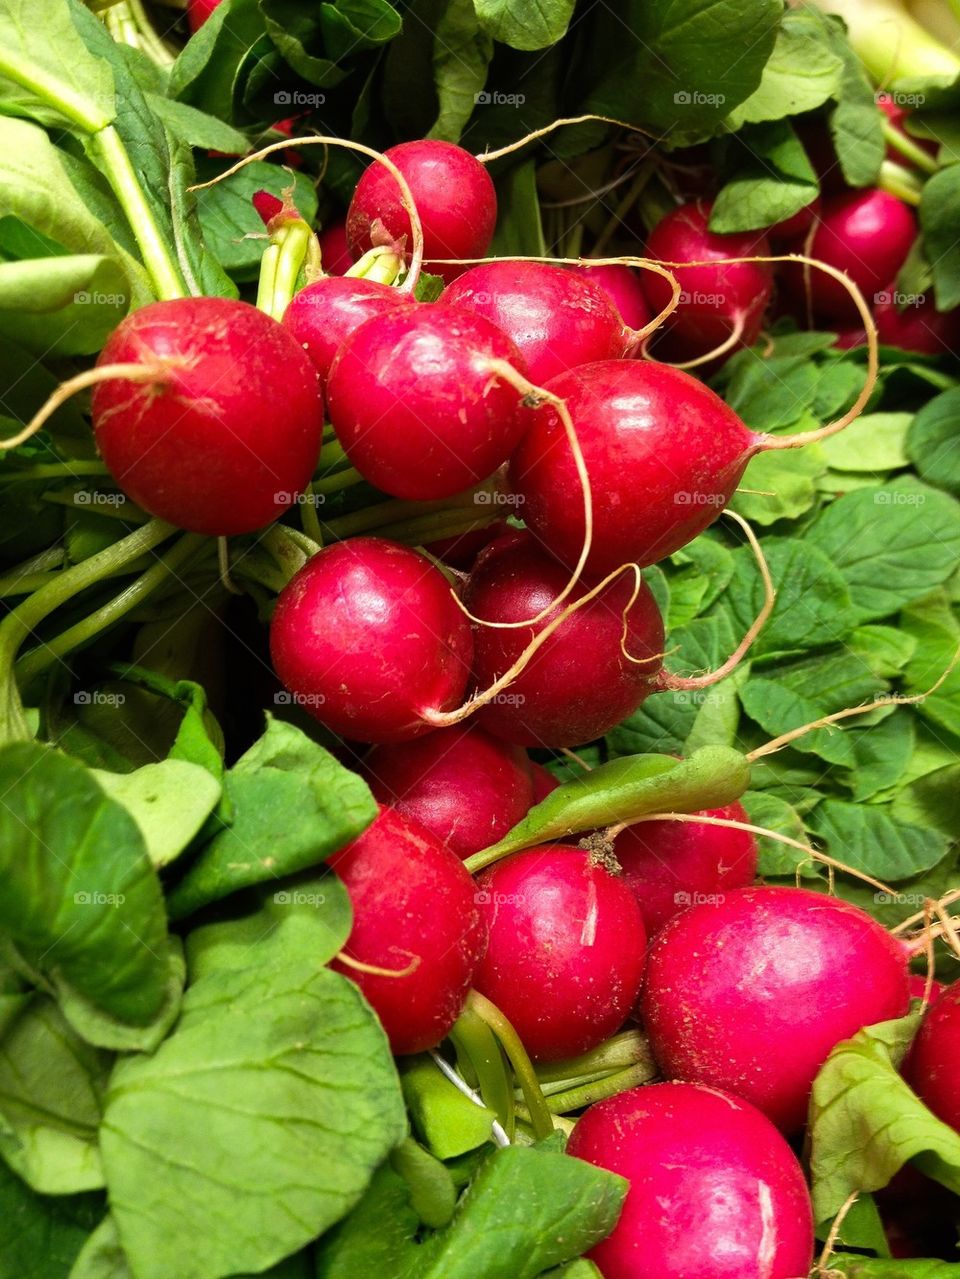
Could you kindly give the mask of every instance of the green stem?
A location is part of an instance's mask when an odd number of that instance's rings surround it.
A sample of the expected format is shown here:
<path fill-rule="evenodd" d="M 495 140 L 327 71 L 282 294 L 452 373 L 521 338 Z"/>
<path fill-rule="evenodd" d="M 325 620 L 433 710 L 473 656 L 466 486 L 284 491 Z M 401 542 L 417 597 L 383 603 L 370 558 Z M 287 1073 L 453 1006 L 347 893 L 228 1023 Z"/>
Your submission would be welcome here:
<path fill-rule="evenodd" d="M 619 1070 L 641 1063 L 652 1065 L 653 1061 L 647 1037 L 640 1030 L 627 1030 L 613 1036 L 590 1052 L 571 1058 L 543 1064 L 537 1067 L 538 1078 L 544 1083 L 565 1080 L 575 1080 L 584 1075 Z"/>
<path fill-rule="evenodd" d="M 364 482 L 364 478 L 354 467 L 348 467 L 332 474 L 322 476 L 313 482 L 311 488 L 314 493 L 325 494 L 335 493 Z"/>
<path fill-rule="evenodd" d="M 883 135 L 886 142 L 907 159 L 916 167 L 929 174 L 937 173 L 939 167 L 936 159 L 932 156 L 902 129 L 896 127 L 885 115 L 882 122 Z"/>
<path fill-rule="evenodd" d="M 553 1133 L 554 1125 L 549 1108 L 540 1088 L 538 1080 L 529 1057 L 515 1029 L 506 1017 L 492 1002 L 475 990 L 470 990 L 465 1006 L 486 1023 L 496 1036 L 508 1058 L 522 1090 L 529 1115 L 536 1136 L 540 1141 Z"/>
<path fill-rule="evenodd" d="M 133 48 L 139 48 L 140 42 L 138 28 L 128 5 L 122 2 L 110 5 L 101 15 L 102 20 L 115 43 L 126 45 Z"/>
<path fill-rule="evenodd" d="M 156 64 L 162 67 L 170 67 L 176 59 L 154 28 L 144 7 L 141 0 L 128 0 L 129 7 L 136 23 L 140 37 L 140 43 L 143 50 Z"/>
<path fill-rule="evenodd" d="M 11 576 L 0 578 L 0 598 L 30 594 L 56 579 L 60 575 L 55 571 L 51 571 L 25 575 Z"/>
<path fill-rule="evenodd" d="M 911 205 L 916 206 L 920 204 L 922 188 L 915 175 L 909 170 L 889 160 L 884 160 L 881 165 L 880 174 L 877 185 L 882 189 Z"/>
<path fill-rule="evenodd" d="M 111 124 L 97 131 L 90 140 L 90 148 L 97 155 L 113 190 L 126 216 L 138 244 L 142 258 L 158 298 L 166 300 L 185 296 L 187 291 L 185 282 L 177 264 L 171 257 L 142 188 L 121 136 Z"/>
<path fill-rule="evenodd" d="M 272 314 L 272 308 L 276 277 L 280 253 L 279 245 L 272 243 L 265 250 L 261 259 L 256 302 L 257 308 L 268 314 Z"/>
<path fill-rule="evenodd" d="M 326 527 L 336 538 L 341 539 L 387 526 L 403 526 L 422 517 L 457 511 L 482 509 L 485 503 L 475 501 L 480 492 L 491 493 L 493 485 L 489 482 L 454 498 L 417 502 L 395 499 L 387 500 L 326 522 Z"/>
<path fill-rule="evenodd" d="M 13 673 L 14 662 L 22 644 L 47 616 L 80 592 L 109 576 L 159 545 L 176 531 L 174 527 L 160 520 L 155 520 L 80 563 L 57 574 L 56 579 L 46 584 L 15 607 L 0 623 L 0 737 L 4 741 L 29 739 L 31 735 L 25 717 Z"/>
<path fill-rule="evenodd" d="M 385 526 L 376 530 L 378 537 L 412 546 L 423 546 L 438 540 L 457 536 L 490 526 L 495 521 L 495 517 L 472 518 L 467 512 L 449 513 L 449 518 L 441 519 L 437 516 L 424 517 L 420 519 Z"/>
<path fill-rule="evenodd" d="M 37 69 L 28 61 L 21 61 L 12 50 L 8 52 L 0 48 L 0 75 L 29 90 L 85 133 L 97 133 L 109 125 L 109 115 L 94 108 L 88 98 L 74 90 L 71 86 L 54 79 L 45 78 L 42 73 L 33 74 Z"/>
<path fill-rule="evenodd" d="M 120 519 L 127 523 L 146 523 L 150 518 L 144 511 L 126 498 L 122 498 L 118 501 L 90 501 L 91 494 L 83 490 L 65 492 L 61 490 L 43 493 L 43 500 L 87 513 L 91 513 L 108 518 Z M 121 495 L 109 494 L 111 499 Z"/>
<path fill-rule="evenodd" d="M 14 482 L 21 480 L 34 480 L 91 476 L 107 476 L 110 472 L 102 462 L 92 461 L 82 461 L 39 464 L 18 469 L 11 474 L 10 479 Z"/>
<path fill-rule="evenodd" d="M 403 269 L 404 263 L 400 256 L 388 246 L 377 246 L 368 251 L 344 274 L 354 278 L 362 278 L 393 286 Z"/>
<path fill-rule="evenodd" d="M 470 1063 L 475 1073 L 483 1101 L 496 1115 L 511 1141 L 515 1131 L 515 1109 L 512 1082 L 505 1067 L 503 1055 L 496 1037 L 487 1023 L 471 1007 L 466 1007 L 449 1033 L 459 1056 L 463 1055 Z"/>
<path fill-rule="evenodd" d="M 176 573 L 209 539 L 197 534 L 186 534 L 167 553 L 110 601 L 54 638 L 27 653 L 16 665 L 16 674 L 21 685 L 25 685 L 67 654 L 87 643 L 115 623 L 140 604 L 164 582 Z"/>
<path fill-rule="evenodd" d="M 632 1088 L 644 1085 L 656 1076 L 656 1072 L 643 1065 L 634 1065 L 624 1070 L 608 1075 L 601 1079 L 574 1087 L 565 1092 L 553 1095 L 546 1099 L 546 1105 L 551 1113 L 564 1114 L 592 1105 L 596 1102 L 619 1094 Z"/>

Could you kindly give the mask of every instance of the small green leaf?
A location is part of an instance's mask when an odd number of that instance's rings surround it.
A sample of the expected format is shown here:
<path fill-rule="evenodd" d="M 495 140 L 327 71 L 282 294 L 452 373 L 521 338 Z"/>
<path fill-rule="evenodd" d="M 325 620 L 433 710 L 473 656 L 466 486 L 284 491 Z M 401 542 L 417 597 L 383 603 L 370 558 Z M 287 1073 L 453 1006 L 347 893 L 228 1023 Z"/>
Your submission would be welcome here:
<path fill-rule="evenodd" d="M 479 101 L 484 102 L 483 90 L 494 49 L 493 38 L 480 27 L 473 0 L 450 0 L 438 20 L 433 55 L 434 80 L 439 104 L 438 118 L 427 136 L 456 142 Z"/>
<path fill-rule="evenodd" d="M 125 807 L 138 824 L 152 863 L 159 869 L 177 858 L 197 834 L 220 799 L 221 786 L 206 768 L 172 758 L 122 774 L 92 770 L 95 778 L 106 793 Z"/>
<path fill-rule="evenodd" d="M 748 813 L 750 822 L 800 842 L 809 843 L 803 820 L 795 808 L 779 797 L 768 792 L 748 791 L 741 800 Z M 804 876 L 813 877 L 819 874 L 817 864 L 803 851 L 765 836 L 757 836 L 759 856 L 758 873 L 761 877 L 792 875 L 798 867 Z"/>
<path fill-rule="evenodd" d="M 843 61 L 833 50 L 823 24 L 812 10 L 801 9 L 786 11 L 772 52 L 764 67 L 759 87 L 730 114 L 727 124 L 734 132 L 746 123 L 775 120 L 813 110 L 838 94 L 843 74 Z"/>
<path fill-rule="evenodd" d="M 491 1126 L 496 1117 L 493 1111 L 468 1099 L 446 1078 L 427 1055 L 403 1058 L 399 1067 L 403 1094 L 415 1132 L 431 1152 L 440 1159 L 449 1160 L 485 1145 L 491 1140 Z"/>
<path fill-rule="evenodd" d="M 930 484 L 948 491 L 956 496 L 960 495 L 960 388 L 946 391 L 927 402 L 913 418 L 906 440 L 906 453 L 922 478 Z"/>
<path fill-rule="evenodd" d="M 905 412 L 876 412 L 862 415 L 840 433 L 823 441 L 820 446 L 831 469 L 872 475 L 882 481 L 884 473 L 908 466 L 908 459 L 903 449 L 913 415 Z"/>
<path fill-rule="evenodd" d="M 477 19 L 485 32 L 496 41 L 522 51 L 533 51 L 546 48 L 560 40 L 565 33 L 574 9 L 574 0 L 544 0 L 536 5 L 515 4 L 508 0 L 472 0 Z"/>
<path fill-rule="evenodd" d="M 795 519 L 810 509 L 818 499 L 816 480 L 826 469 L 820 447 L 815 445 L 786 455 L 779 451 L 760 452 L 748 465 L 730 506 L 746 519 L 765 526 L 782 519 Z"/>
<path fill-rule="evenodd" d="M 960 169 L 955 165 L 951 165 L 930 176 L 923 184 L 919 212 L 925 252 L 932 265 L 937 309 L 947 311 L 960 304 L 960 244 L 957 239 L 956 211 L 960 196 Z"/>
<path fill-rule="evenodd" d="M 185 103 L 154 93 L 147 93 L 147 101 L 153 110 L 173 134 L 192 147 L 221 151 L 226 155 L 244 155 L 250 150 L 250 143 L 245 135 L 219 119 Z"/>

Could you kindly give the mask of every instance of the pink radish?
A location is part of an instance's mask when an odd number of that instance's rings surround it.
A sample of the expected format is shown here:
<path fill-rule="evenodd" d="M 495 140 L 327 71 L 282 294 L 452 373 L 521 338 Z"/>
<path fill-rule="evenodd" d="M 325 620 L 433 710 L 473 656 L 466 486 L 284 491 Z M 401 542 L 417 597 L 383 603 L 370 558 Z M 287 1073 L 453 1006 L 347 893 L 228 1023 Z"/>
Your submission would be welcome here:
<path fill-rule="evenodd" d="M 396 497 L 418 500 L 446 498 L 471 487 L 505 462 L 520 439 L 526 421 L 519 414 L 519 392 L 495 370 L 494 361 L 509 364 L 522 375 L 525 366 L 514 344 L 486 319 L 460 307 L 410 303 L 365 321 L 342 345 L 332 365 L 327 384 L 330 419 L 351 462 L 371 484 Z"/>
<path fill-rule="evenodd" d="M 152 303 L 129 314 L 108 339 L 96 366 L 141 366 L 146 376 L 137 382 L 119 377 L 99 382 L 92 394 L 92 419 L 97 446 L 114 479 L 131 498 L 151 514 L 190 531 L 217 537 L 254 531 L 276 519 L 308 484 L 319 459 L 322 430 L 322 399 L 315 369 L 288 330 L 248 303 L 218 297 L 192 297 Z"/>
<path fill-rule="evenodd" d="M 960 984 L 953 984 L 940 994 L 928 1009 L 911 1049 L 905 1072 L 910 1083 L 929 1108 L 944 1122 L 960 1132 Z"/>
<path fill-rule="evenodd" d="M 460 1012 L 486 942 L 485 925 L 477 903 L 475 885 L 460 861 L 426 830 L 392 810 L 382 809 L 372 826 L 328 861 L 346 886 L 353 909 L 353 926 L 343 953 L 331 964 L 356 983 L 378 1015 L 395 1054 L 416 1053 L 435 1046 L 449 1031 Z M 382 974 L 365 971 L 358 964 L 385 970 Z"/>
<path fill-rule="evenodd" d="M 683 1083 L 666 1083 L 632 1089 L 594 1105 L 578 1120 L 566 1153 L 626 1177 L 631 1185 L 615 1231 L 588 1254 L 609 1279 L 803 1279 L 811 1264 L 814 1239 L 811 1203 L 800 1164 L 785 1140 L 764 1115 L 742 1100 L 711 1088 Z"/>
<path fill-rule="evenodd" d="M 448 286 L 443 300 L 480 314 L 512 339 L 525 361 L 530 379 L 539 386 L 567 369 L 593 361 L 624 357 L 634 344 L 632 331 L 626 327 L 611 297 L 600 282 L 555 265 L 506 259 L 473 267 Z"/>
<path fill-rule="evenodd" d="M 188 24 L 191 34 L 196 33 L 207 20 L 221 0 L 188 0 L 187 7 L 187 16 Z"/>
<path fill-rule="evenodd" d="M 487 544 L 511 527 L 504 521 L 496 521 L 488 525 L 427 543 L 423 548 L 432 556 L 455 569 L 465 571 L 471 568 L 480 552 Z"/>
<path fill-rule="evenodd" d="M 530 761 L 529 765 L 532 778 L 533 788 L 532 804 L 538 804 L 562 783 L 542 765 L 534 761 Z"/>
<path fill-rule="evenodd" d="M 485 167 L 466 150 L 448 142 L 423 138 L 391 147 L 384 153 L 407 181 L 423 226 L 424 254 L 427 269 L 449 281 L 455 278 L 464 267 L 443 264 L 435 259 L 468 259 L 486 256 L 498 216 L 495 189 Z M 346 222 L 347 239 L 355 260 L 376 243 L 405 240 L 409 251 L 411 230 L 408 213 L 403 209 L 396 180 L 384 166 L 375 162 L 362 174 L 351 201 Z"/>
<path fill-rule="evenodd" d="M 709 230 L 710 205 L 700 201 L 677 207 L 657 224 L 647 240 L 647 256 L 665 263 L 686 262 L 705 265 L 670 267 L 682 289 L 679 307 L 655 335 L 656 353 L 675 361 L 699 357 L 721 346 L 736 333 L 736 343 L 749 346 L 757 338 L 772 289 L 772 265 L 760 262 L 727 262 L 723 259 L 769 256 L 770 246 L 762 230 L 721 235 Z M 672 296 L 667 279 L 651 272 L 644 275 L 644 289 L 655 312 L 666 306 Z"/>
<path fill-rule="evenodd" d="M 819 223 L 809 244 L 809 257 L 823 261 L 845 273 L 858 288 L 869 304 L 898 273 L 917 235 L 916 217 L 907 205 L 883 189 L 843 192 L 824 201 Z M 839 320 L 849 325 L 856 321 L 856 313 L 849 294 L 838 281 L 823 272 L 797 265 L 786 268 L 780 274 L 782 284 L 799 300 L 809 298 L 813 315 L 819 320 Z"/>
<path fill-rule="evenodd" d="M 353 258 L 347 242 L 346 225 L 344 221 L 335 221 L 324 227 L 318 234 L 320 248 L 322 269 L 327 275 L 342 276 L 347 272 L 353 263 Z"/>
<path fill-rule="evenodd" d="M 866 1025 L 904 1015 L 908 1008 L 908 949 L 857 906 L 810 891 L 780 886 L 729 890 L 717 904 L 696 906 L 679 914 L 664 928 L 651 949 L 641 1011 L 655 1056 L 665 1075 L 728 1090 L 754 1103 L 788 1134 L 803 1126 L 812 1080 L 834 1046 Z"/>
<path fill-rule="evenodd" d="M 363 772 L 375 797 L 426 828 L 462 859 L 496 842 L 524 817 L 532 804 L 533 784 L 525 752 L 496 739 L 469 723 L 435 731 L 413 742 L 376 746 L 364 757 Z"/>
<path fill-rule="evenodd" d="M 552 380 L 547 389 L 566 400 L 590 479 L 594 520 L 592 545 L 587 567 L 596 579 L 625 563 L 650 564 L 681 548 L 714 522 L 732 496 L 751 456 L 766 446 L 768 437 L 754 435 L 719 396 L 690 375 L 660 364 L 639 361 L 604 361 L 574 369 Z M 585 536 L 581 485 L 572 451 L 554 406 L 547 404 L 523 411 L 528 429 L 511 462 L 511 481 L 523 501 L 522 516 L 549 550 L 571 568 L 578 562 Z"/>
<path fill-rule="evenodd" d="M 681 911 L 706 899 L 712 899 L 729 889 L 747 886 L 754 881 L 757 865 L 757 843 L 751 832 L 728 827 L 665 820 L 639 822 L 629 826 L 615 837 L 615 854 L 622 867 L 625 881 L 637 897 L 648 933 L 652 937 L 672 918 Z M 704 811 L 704 816 L 743 822 L 750 820 L 740 804 L 735 803 L 723 808 Z"/>
<path fill-rule="evenodd" d="M 609 584 L 596 598 L 570 615 L 551 634 L 508 688 L 476 713 L 480 724 L 503 739 L 529 746 L 569 747 L 600 736 L 632 712 L 657 686 L 664 646 L 663 623 L 651 592 L 643 583 L 633 604 L 634 576 L 626 573 Z M 468 581 L 464 602 L 475 616 L 487 622 L 519 622 L 537 615 L 554 601 L 568 582 L 568 570 L 543 551 L 527 531 L 511 531 L 482 551 Z M 479 687 L 486 688 L 511 667 L 532 639 L 561 611 L 558 607 L 533 626 L 505 628 L 477 625 L 474 634 L 474 674 Z M 626 648 L 634 662 L 622 652 L 623 615 L 628 606 Z M 584 654 L 590 654 L 591 677 L 584 680 Z"/>
<path fill-rule="evenodd" d="M 513 1025 L 532 1059 L 553 1060 L 590 1051 L 624 1023 L 639 992 L 645 962 L 646 942 L 642 919 L 634 898 L 623 882 L 584 851 L 561 845 L 544 845 L 515 855 L 492 866 L 477 878 L 477 891 L 489 929 L 489 944 L 473 980 L 477 990 L 497 1005 Z"/>
<path fill-rule="evenodd" d="M 409 548 L 371 537 L 358 537 L 331 546 L 314 555 L 279 595 L 271 625 L 270 642 L 274 668 L 294 700 L 337 734 L 360 741 L 381 742 L 406 740 L 429 730 L 424 714 L 432 710 L 448 710 L 460 703 L 467 684 L 472 648 L 469 624 L 452 598 L 446 578 L 428 560 Z"/>
<path fill-rule="evenodd" d="M 404 303 L 407 299 L 394 288 L 373 280 L 343 276 L 329 275 L 309 284 L 294 296 L 283 316 L 283 324 L 293 335 L 315 365 L 323 384 L 326 380 L 333 360 L 343 342 L 365 321 Z"/>
<path fill-rule="evenodd" d="M 635 330 L 643 328 L 654 317 L 636 269 L 625 264 L 594 262 L 584 258 L 580 265 L 568 268 L 574 273 L 599 284 L 611 298 L 625 324 Z"/>

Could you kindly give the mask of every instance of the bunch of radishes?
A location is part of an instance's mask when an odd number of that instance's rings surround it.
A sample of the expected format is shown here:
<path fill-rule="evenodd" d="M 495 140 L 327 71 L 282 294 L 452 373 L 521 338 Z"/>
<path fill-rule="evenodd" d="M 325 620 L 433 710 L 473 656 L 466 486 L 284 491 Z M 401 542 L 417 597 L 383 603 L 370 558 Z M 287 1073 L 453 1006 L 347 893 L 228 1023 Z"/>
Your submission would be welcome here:
<path fill-rule="evenodd" d="M 342 967 L 370 999 L 398 1055 L 436 1047 L 455 1024 L 471 987 L 498 1006 L 536 1062 L 591 1053 L 633 1016 L 643 1024 L 666 1083 L 628 1091 L 592 1107 L 575 1127 L 570 1152 L 628 1175 L 633 1185 L 619 1227 L 595 1252 L 606 1277 L 670 1275 L 786 1279 L 806 1274 L 812 1251 L 811 1211 L 802 1171 L 787 1141 L 803 1127 L 811 1082 L 834 1045 L 863 1026 L 907 1012 L 910 950 L 855 906 L 800 889 L 754 887 L 756 846 L 739 805 L 707 814 L 720 824 L 642 822 L 588 848 L 556 843 L 515 854 L 471 878 L 462 860 L 496 842 L 556 785 L 523 748 L 573 746 L 603 735 L 664 684 L 664 623 L 638 569 L 679 549 L 718 518 L 754 453 L 784 442 L 753 434 L 711 390 L 681 370 L 640 357 L 647 320 L 634 276 L 527 261 L 462 262 L 486 255 L 497 214 L 493 186 L 481 162 L 453 145 L 425 140 L 388 151 L 415 200 L 426 262 L 449 283 L 441 301 L 427 304 L 376 280 L 325 275 L 300 290 L 279 322 L 246 303 L 197 297 L 148 305 L 122 323 L 102 353 L 92 409 L 98 447 L 118 484 L 149 513 L 193 531 L 222 537 L 262 529 L 307 489 L 322 457 L 324 406 L 345 456 L 365 480 L 392 498 L 441 504 L 485 484 L 476 524 L 497 523 L 490 493 L 505 495 L 526 528 L 499 526 L 463 575 L 436 556 L 370 535 L 318 549 L 279 594 L 270 630 L 274 668 L 294 699 L 345 741 L 371 745 L 361 765 L 382 808 L 374 824 L 330 862 L 347 886 L 356 916 Z M 679 307 L 662 339 L 684 356 L 697 346 L 754 340 L 769 296 L 770 266 L 755 262 L 679 268 L 683 290 L 737 301 L 734 309 Z M 358 184 L 345 229 L 353 256 L 380 245 L 405 253 L 416 229 L 389 168 L 374 162 Z M 764 254 L 764 241 L 718 247 L 699 205 L 672 214 L 651 237 L 650 252 L 666 262 Z M 936 1106 L 942 1065 L 937 1038 L 958 1034 L 944 996 L 912 1064 L 920 1087 Z M 667 309 L 671 283 L 651 274 L 646 294 L 653 309 Z"/>

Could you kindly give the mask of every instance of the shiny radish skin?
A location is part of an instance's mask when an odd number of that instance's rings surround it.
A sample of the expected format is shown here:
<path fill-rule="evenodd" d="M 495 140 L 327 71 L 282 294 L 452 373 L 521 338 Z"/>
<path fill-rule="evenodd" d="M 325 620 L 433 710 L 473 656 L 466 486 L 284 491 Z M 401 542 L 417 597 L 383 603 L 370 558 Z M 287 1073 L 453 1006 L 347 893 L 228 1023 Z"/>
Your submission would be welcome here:
<path fill-rule="evenodd" d="M 533 802 L 533 781 L 525 751 L 492 737 L 470 721 L 431 733 L 415 741 L 374 747 L 364 758 L 362 770 L 375 798 L 427 829 L 462 859 L 495 843 L 525 816 Z"/>
<path fill-rule="evenodd" d="M 642 284 L 639 271 L 625 264 L 609 263 L 592 264 L 587 258 L 578 265 L 567 268 L 573 273 L 598 284 L 608 293 L 624 323 L 634 330 L 643 328 L 654 316 Z"/>
<path fill-rule="evenodd" d="M 749 460 L 764 444 L 716 394 L 691 375 L 650 361 L 598 361 L 552 379 L 548 389 L 567 403 L 591 483 L 594 519 L 593 538 L 586 570 L 596 581 L 624 563 L 652 564 L 686 545 L 716 520 L 732 496 Z M 584 540 L 583 495 L 572 451 L 559 416 L 550 404 L 521 411 L 528 429 L 510 464 L 512 486 L 523 499 L 522 516 L 549 550 L 571 568 L 578 562 Z"/>
<path fill-rule="evenodd" d="M 563 845 L 545 845 L 522 852 L 495 864 L 479 876 L 475 884 L 488 928 L 489 944 L 474 977 L 475 988 L 500 1008 L 534 1060 L 550 1061 L 590 1051 L 619 1029 L 631 1011 L 641 984 L 646 958 L 646 936 L 635 899 L 620 879 L 586 852 Z"/>
<path fill-rule="evenodd" d="M 753 1103 L 789 1135 L 804 1125 L 812 1082 L 833 1047 L 865 1026 L 903 1016 L 908 1008 L 908 948 L 857 906 L 819 893 L 790 887 L 763 887 L 729 890 L 717 904 L 695 906 L 679 914 L 662 930 L 651 949 L 640 1011 L 656 1059 L 664 1075 L 731 1091 Z"/>
<path fill-rule="evenodd" d="M 631 1183 L 622 1213 L 614 1231 L 588 1254 L 607 1279 L 776 1279 L 798 1279 L 808 1273 L 813 1254 L 814 1238 L 811 1202 L 801 1166 L 787 1142 L 765 1116 L 744 1101 L 714 1089 L 687 1083 L 663 1083 L 632 1089 L 591 1106 L 578 1121 L 567 1147 L 567 1154 L 623 1176 Z"/>
<path fill-rule="evenodd" d="M 372 485 L 400 499 L 427 500 L 450 497 L 482 481 L 508 459 L 527 425 L 519 410 L 520 394 L 511 384 L 491 371 L 491 360 L 505 361 L 523 375 L 526 367 L 515 345 L 490 322 L 464 308 L 438 303 L 430 305 L 408 303 L 366 321 L 342 344 L 327 376 L 328 412 L 338 438 L 352 464 Z"/>
<path fill-rule="evenodd" d="M 221 0 L 188 0 L 187 7 L 187 21 L 191 34 L 195 34 L 209 18 Z"/>
<path fill-rule="evenodd" d="M 446 1035 L 460 1013 L 486 943 L 486 931 L 473 880 L 455 855 L 429 832 L 391 809 L 382 809 L 372 826 L 330 859 L 328 864 L 344 882 L 353 908 L 353 927 L 342 952 L 347 958 L 401 975 L 390 976 L 367 973 L 337 959 L 330 963 L 358 986 L 382 1022 L 394 1054 L 403 1055 L 434 1048 Z"/>
<path fill-rule="evenodd" d="M 945 1123 L 960 1133 L 960 984 L 953 984 L 935 997 L 927 1011 L 909 1054 L 909 1059 L 904 1072 L 911 1085 L 928 1107 Z"/>
<path fill-rule="evenodd" d="M 472 154 L 449 142 L 425 139 L 398 144 L 384 152 L 407 182 L 422 225 L 425 269 L 449 282 L 466 268 L 455 264 L 445 265 L 436 259 L 480 258 L 487 255 L 498 216 L 494 185 L 484 166 Z M 412 243 L 409 215 L 402 205 L 398 183 L 385 166 L 375 161 L 365 170 L 356 187 L 346 218 L 346 237 L 355 260 L 379 241 L 374 233 L 378 221 L 394 241 L 404 240 L 408 254 Z"/>
<path fill-rule="evenodd" d="M 96 365 L 123 363 L 164 365 L 156 381 L 143 384 L 114 378 L 94 387 L 91 418 L 98 451 L 114 479 L 127 495 L 150 514 L 190 531 L 210 536 L 226 536 L 260 530 L 284 512 L 309 483 L 321 453 L 323 401 L 315 368 L 287 329 L 246 302 L 216 297 L 190 297 L 151 303 L 129 314 L 109 337 Z"/>
<path fill-rule="evenodd" d="M 916 216 L 907 205 L 882 189 L 867 189 L 847 192 L 826 199 L 807 254 L 846 274 L 861 292 L 868 306 L 872 307 L 877 297 L 898 274 L 917 235 Z M 810 305 L 814 316 L 819 320 L 838 321 L 848 326 L 862 322 L 850 295 L 841 283 L 824 272 L 798 264 L 786 266 L 779 275 L 784 287 L 798 302 L 806 304 L 808 283 Z"/>
<path fill-rule="evenodd" d="M 639 822 L 629 826 L 616 837 L 614 851 L 623 871 L 623 878 L 637 898 L 649 936 L 653 937 L 676 915 L 685 909 L 733 889 L 751 885 L 756 877 L 758 852 L 756 839 L 750 832 L 728 827 L 665 820 Z M 734 803 L 726 807 L 703 811 L 703 816 L 748 823 L 749 817 L 740 804 Z"/>
<path fill-rule="evenodd" d="M 319 552 L 301 568 L 279 595 L 270 628 L 270 648 L 275 671 L 295 701 L 326 726 L 346 739 L 375 743 L 406 740 L 431 730 L 423 717 L 428 711 L 451 710 L 461 702 L 468 682 L 472 653 L 471 627 L 453 599 L 444 575 L 420 554 L 406 547 L 369 536 L 339 542 Z"/>
<path fill-rule="evenodd" d="M 312 361 L 324 386 L 335 356 L 343 342 L 365 321 L 409 301 L 393 287 L 372 280 L 330 275 L 309 284 L 295 295 L 284 313 L 282 323 L 293 335 Z"/>
<path fill-rule="evenodd" d="M 332 222 L 321 230 L 318 235 L 321 257 L 321 269 L 329 276 L 343 276 L 353 264 L 353 258 L 347 240 L 345 220 Z"/>
<path fill-rule="evenodd" d="M 622 619 L 634 589 L 634 574 L 626 573 L 609 584 L 597 597 L 565 619 L 543 643 L 523 670 L 500 695 L 476 712 L 481 725 L 498 737 L 525 746 L 571 747 L 602 735 L 634 711 L 658 685 L 664 649 L 663 621 L 651 592 L 644 582 L 628 614 L 626 650 L 640 662 L 631 662 L 621 652 Z M 535 616 L 557 598 L 570 578 L 567 569 L 540 548 L 530 533 L 516 529 L 482 551 L 465 587 L 465 603 L 473 615 L 488 622 L 518 622 Z M 480 690 L 488 687 L 511 667 L 529 643 L 561 611 L 584 593 L 581 588 L 534 626 L 503 628 L 480 625 L 474 627 L 474 679 Z"/>
<path fill-rule="evenodd" d="M 473 267 L 448 286 L 442 301 L 466 308 L 490 321 L 513 341 L 525 360 L 528 376 L 538 386 L 567 369 L 598 360 L 623 358 L 633 339 L 611 298 L 600 282 L 579 275 L 562 267 L 544 263 L 502 260 Z"/>
<path fill-rule="evenodd" d="M 714 349 L 728 338 L 739 318 L 744 328 L 738 345 L 749 346 L 757 339 L 772 291 L 773 270 L 770 263 L 753 262 L 725 263 L 720 260 L 771 255 L 770 243 L 762 230 L 719 235 L 709 229 L 710 203 L 698 201 L 682 205 L 667 215 L 653 228 L 646 246 L 647 257 L 664 262 L 708 263 L 704 265 L 670 267 L 682 290 L 679 306 L 655 336 L 655 355 L 677 361 L 694 358 Z M 647 271 L 642 279 L 648 300 L 655 313 L 668 304 L 672 287 L 664 277 Z"/>

